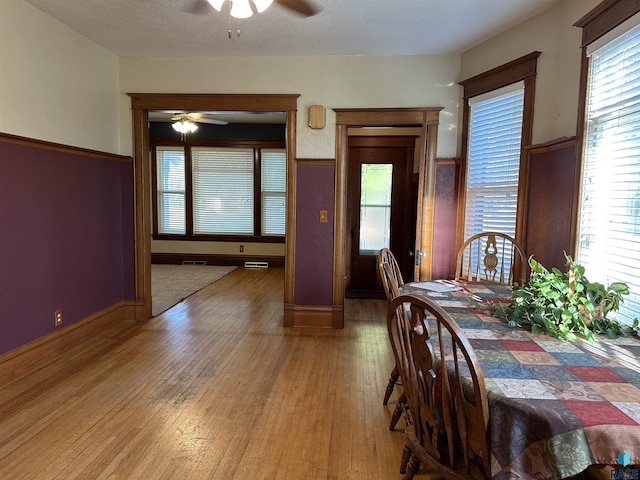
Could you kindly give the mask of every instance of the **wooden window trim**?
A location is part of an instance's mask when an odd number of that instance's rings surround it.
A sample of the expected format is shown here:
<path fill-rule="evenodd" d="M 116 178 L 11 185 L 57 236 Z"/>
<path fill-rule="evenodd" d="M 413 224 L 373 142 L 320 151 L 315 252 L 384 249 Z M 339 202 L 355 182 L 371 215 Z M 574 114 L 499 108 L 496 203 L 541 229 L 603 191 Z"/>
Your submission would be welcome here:
<path fill-rule="evenodd" d="M 465 99 L 485 93 L 489 92 L 527 78 L 536 75 L 537 71 L 537 59 L 542 52 L 535 51 L 531 53 L 460 82 L 459 83 L 464 89 L 463 98 Z"/>
<path fill-rule="evenodd" d="M 184 141 L 174 138 L 155 138 L 150 141 L 150 147 L 152 151 L 157 147 L 168 146 L 201 147 L 241 148 L 285 149 L 286 145 L 284 140 L 267 140 L 225 139 L 188 139 Z"/>
<path fill-rule="evenodd" d="M 463 124 L 461 136 L 460 188 L 458 188 L 458 226 L 456 242 L 458 246 L 462 244 L 464 233 L 465 189 L 467 169 L 467 153 L 470 115 L 469 98 L 501 88 L 519 81 L 523 81 L 525 88 L 520 160 L 519 182 L 515 238 L 521 244 L 525 237 L 524 227 L 526 219 L 524 217 L 526 198 L 526 186 L 528 163 L 525 147 L 531 144 L 534 111 L 535 89 L 535 80 L 537 72 L 537 60 L 541 52 L 535 51 L 463 81 L 459 82 L 463 89 Z"/>
<path fill-rule="evenodd" d="M 628 19 L 640 11 L 640 3 L 636 0 L 605 0 L 577 21 L 573 25 L 582 29 L 582 42 L 581 46 L 585 47 Z"/>
<path fill-rule="evenodd" d="M 285 243 L 285 239 L 284 236 L 258 236 L 224 235 L 207 235 L 203 234 L 193 235 L 182 235 L 158 234 L 153 236 L 154 240 L 190 241 L 228 242 L 257 243 Z"/>
<path fill-rule="evenodd" d="M 253 231 L 262 239 L 262 225 L 263 221 L 262 214 L 262 191 L 261 187 L 262 173 L 262 153 L 260 147 L 253 150 L 254 156 L 254 170 L 253 179 L 254 183 L 253 187 L 254 191 L 254 213 L 253 217 L 254 221 Z"/>
<path fill-rule="evenodd" d="M 194 237 L 194 232 L 193 225 L 194 221 L 193 194 L 193 177 L 192 154 L 191 148 L 185 148 L 184 152 L 185 156 L 185 219 L 186 223 L 185 228 L 186 236 Z M 157 222 L 157 211 L 154 211 L 154 217 Z M 158 196 L 154 191 L 154 196 Z"/>
<path fill-rule="evenodd" d="M 151 189 L 152 221 L 152 237 L 155 238 L 159 235 L 158 216 L 158 188 L 157 153 L 155 148 L 151 148 L 150 153 Z"/>

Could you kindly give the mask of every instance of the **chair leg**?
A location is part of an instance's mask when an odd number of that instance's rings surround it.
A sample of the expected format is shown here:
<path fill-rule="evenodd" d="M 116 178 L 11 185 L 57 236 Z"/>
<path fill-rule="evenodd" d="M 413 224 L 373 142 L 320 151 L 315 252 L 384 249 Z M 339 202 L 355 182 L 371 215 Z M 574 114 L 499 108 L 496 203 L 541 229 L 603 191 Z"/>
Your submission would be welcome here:
<path fill-rule="evenodd" d="M 412 480 L 415 474 L 419 473 L 420 467 L 420 460 L 416 456 L 416 455 L 412 453 L 407 465 L 406 472 L 401 480 Z"/>
<path fill-rule="evenodd" d="M 401 460 L 400 473 L 404 475 L 406 473 L 407 465 L 411 457 L 412 453 L 412 452 L 408 445 L 404 445 L 403 451 Z"/>
<path fill-rule="evenodd" d="M 395 365 L 392 371 L 387 385 L 383 402 L 383 405 L 387 405 L 389 399 L 394 389 L 394 387 L 399 377 L 399 371 Z"/>
<path fill-rule="evenodd" d="M 400 418 L 404 413 L 406 406 L 407 399 L 404 391 L 400 396 L 397 403 L 391 418 L 389 429 L 393 431 L 395 429 L 396 425 Z"/>

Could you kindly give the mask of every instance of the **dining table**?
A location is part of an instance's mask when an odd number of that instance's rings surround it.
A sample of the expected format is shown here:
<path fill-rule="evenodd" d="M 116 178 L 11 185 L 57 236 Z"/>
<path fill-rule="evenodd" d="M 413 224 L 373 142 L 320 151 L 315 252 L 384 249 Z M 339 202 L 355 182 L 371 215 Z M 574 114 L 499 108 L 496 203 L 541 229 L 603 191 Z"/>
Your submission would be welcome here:
<path fill-rule="evenodd" d="M 400 292 L 426 297 L 440 305 L 457 323 L 469 341 L 480 363 L 488 394 L 491 461 L 491 474 L 493 479 L 563 479 L 579 474 L 591 465 L 604 465 L 606 478 L 637 478 L 640 461 L 640 339 L 633 337 L 612 338 L 596 334 L 596 340 L 560 340 L 546 334 L 534 334 L 528 328 L 508 325 L 492 314 L 496 305 L 511 301 L 512 286 L 486 282 L 429 282 L 406 283 Z"/>

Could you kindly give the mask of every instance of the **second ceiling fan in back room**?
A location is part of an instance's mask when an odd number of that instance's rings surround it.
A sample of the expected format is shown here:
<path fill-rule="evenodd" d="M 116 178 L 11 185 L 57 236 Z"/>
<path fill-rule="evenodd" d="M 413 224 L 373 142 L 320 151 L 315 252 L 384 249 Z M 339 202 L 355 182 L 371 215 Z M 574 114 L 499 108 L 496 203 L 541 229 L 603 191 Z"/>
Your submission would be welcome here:
<path fill-rule="evenodd" d="M 297 14 L 305 17 L 309 17 L 318 13 L 319 9 L 309 0 L 228 0 L 230 7 L 230 15 L 236 18 L 247 18 L 253 15 L 254 9 L 258 13 L 263 13 L 273 2 Z M 218 12 L 222 10 L 225 0 L 193 0 L 187 11 L 193 14 L 207 14 L 210 6 L 214 7 Z"/>
<path fill-rule="evenodd" d="M 193 133 L 198 128 L 196 123 L 205 123 L 221 125 L 226 125 L 228 122 L 216 119 L 208 118 L 202 113 L 177 113 L 171 117 L 171 120 L 173 129 L 180 133 L 183 140 L 188 133 Z"/>

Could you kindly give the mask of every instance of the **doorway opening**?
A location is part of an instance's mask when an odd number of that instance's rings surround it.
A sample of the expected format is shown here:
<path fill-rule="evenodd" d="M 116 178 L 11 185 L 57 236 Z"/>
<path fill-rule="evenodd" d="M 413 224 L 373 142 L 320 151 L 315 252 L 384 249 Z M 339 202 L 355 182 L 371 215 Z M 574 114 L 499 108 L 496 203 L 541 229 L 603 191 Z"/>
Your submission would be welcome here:
<path fill-rule="evenodd" d="M 266 95 L 252 94 L 170 94 L 130 93 L 133 115 L 135 234 L 135 257 L 136 271 L 135 280 L 137 304 L 136 309 L 136 319 L 142 321 L 151 318 L 151 234 L 153 223 L 151 204 L 151 192 L 152 176 L 149 159 L 150 146 L 149 133 L 149 116 L 152 111 L 181 111 L 251 112 L 255 113 L 270 112 L 282 112 L 286 117 L 285 125 L 286 137 L 285 144 L 287 171 L 287 189 L 286 238 L 292 238 L 295 226 L 295 221 L 289 197 L 293 189 L 292 165 L 295 154 L 295 134 L 297 103 L 298 94 Z M 286 260 L 292 258 L 290 242 L 286 241 L 285 246 L 285 303 L 293 298 L 292 263 Z"/>
<path fill-rule="evenodd" d="M 431 279 L 434 211 L 435 173 L 435 165 L 439 116 L 442 107 L 421 107 L 419 108 L 347 109 L 333 109 L 336 113 L 336 228 L 334 238 L 334 260 L 333 269 L 334 273 L 333 298 L 334 309 L 343 311 L 347 280 L 347 251 L 350 234 L 347 223 L 347 198 L 349 175 L 348 171 L 349 145 L 349 129 L 358 127 L 369 128 L 402 127 L 418 128 L 419 134 L 416 143 L 416 152 L 418 160 L 418 183 L 417 188 L 415 249 L 414 280 Z"/>

